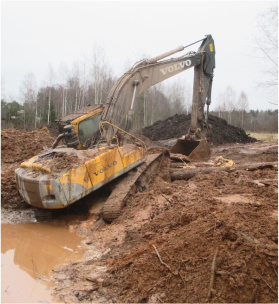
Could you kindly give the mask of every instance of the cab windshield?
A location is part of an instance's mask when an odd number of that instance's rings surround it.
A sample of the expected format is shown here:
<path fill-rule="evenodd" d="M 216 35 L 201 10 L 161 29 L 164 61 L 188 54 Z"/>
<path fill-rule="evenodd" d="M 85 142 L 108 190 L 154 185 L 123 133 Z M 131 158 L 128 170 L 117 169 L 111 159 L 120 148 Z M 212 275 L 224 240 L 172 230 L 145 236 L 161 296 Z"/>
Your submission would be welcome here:
<path fill-rule="evenodd" d="M 79 123 L 78 132 L 80 142 L 83 144 L 87 141 L 86 140 L 93 137 L 95 133 L 99 131 L 99 124 L 101 120 L 102 111 L 101 113 L 87 119 Z"/>

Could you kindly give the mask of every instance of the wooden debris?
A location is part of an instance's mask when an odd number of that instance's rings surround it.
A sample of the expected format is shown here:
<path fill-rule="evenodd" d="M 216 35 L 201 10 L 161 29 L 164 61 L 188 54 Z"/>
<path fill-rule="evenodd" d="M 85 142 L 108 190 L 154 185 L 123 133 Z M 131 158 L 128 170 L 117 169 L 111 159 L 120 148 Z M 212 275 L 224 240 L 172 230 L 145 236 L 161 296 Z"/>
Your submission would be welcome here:
<path fill-rule="evenodd" d="M 169 266 L 165 263 L 163 262 L 159 253 L 155 245 L 151 245 L 153 246 L 158 257 L 160 261 L 164 266 L 168 268 L 173 275 L 177 276 L 179 274 L 177 272 L 173 272 Z"/>
<path fill-rule="evenodd" d="M 212 291 L 214 283 L 215 272 L 216 266 L 216 258 L 218 251 L 218 247 L 215 251 L 215 252 L 212 263 L 211 272 L 210 282 L 209 286 L 208 297 L 208 302 L 211 296 Z"/>
<path fill-rule="evenodd" d="M 264 280 L 262 276 L 260 276 L 263 281 L 271 290 L 274 294 L 278 295 L 276 291 L 274 291 L 274 289 Z"/>
<path fill-rule="evenodd" d="M 258 163 L 239 165 L 235 166 L 223 167 L 205 167 L 207 166 L 196 168 L 192 168 L 178 169 L 180 168 L 172 169 L 171 167 L 170 172 L 171 179 L 172 181 L 177 180 L 188 180 L 195 176 L 195 175 L 199 173 L 202 174 L 208 174 L 212 172 L 217 172 L 222 171 L 229 172 L 233 172 L 237 170 L 245 170 L 249 171 L 260 170 L 267 168 L 278 169 L 278 163 L 276 162 L 271 162 L 267 163 Z"/>

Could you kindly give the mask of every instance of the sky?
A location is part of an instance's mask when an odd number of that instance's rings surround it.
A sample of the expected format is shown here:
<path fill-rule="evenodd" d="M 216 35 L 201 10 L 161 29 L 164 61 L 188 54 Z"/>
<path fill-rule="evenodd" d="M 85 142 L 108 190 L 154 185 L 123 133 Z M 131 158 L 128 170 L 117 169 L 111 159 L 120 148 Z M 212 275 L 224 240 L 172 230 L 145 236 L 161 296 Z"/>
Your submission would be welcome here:
<path fill-rule="evenodd" d="M 139 54 L 148 54 L 148 58 L 154 57 L 182 45 L 184 46 L 203 38 L 207 34 L 211 34 L 215 40 L 216 62 L 212 91 L 212 104 L 210 109 L 213 110 L 218 105 L 218 97 L 229 85 L 235 90 L 237 99 L 243 90 L 248 97 L 249 109 L 274 110 L 278 108 L 277 93 L 259 89 L 256 84 L 262 79 L 262 69 L 265 63 L 254 56 L 252 49 L 252 41 L 258 14 L 263 12 L 275 2 L 269 1 L 1 1 L 1 94 L 8 100 L 14 99 L 20 102 L 20 93 L 19 89 L 26 75 L 33 72 L 39 87 L 47 80 L 47 74 L 50 64 L 56 72 L 62 63 L 71 68 L 74 62 L 82 59 L 83 55 L 93 49 L 94 45 L 102 45 L 108 62 L 115 76 L 120 77 L 125 71 L 127 64 L 133 65 L 138 59 Z M 180 81 L 187 83 L 193 83 L 193 71 L 182 72 L 178 77 Z M 199 43 L 185 50 L 188 51 L 197 51 Z M 183 55 L 182 51 L 177 56 Z"/>

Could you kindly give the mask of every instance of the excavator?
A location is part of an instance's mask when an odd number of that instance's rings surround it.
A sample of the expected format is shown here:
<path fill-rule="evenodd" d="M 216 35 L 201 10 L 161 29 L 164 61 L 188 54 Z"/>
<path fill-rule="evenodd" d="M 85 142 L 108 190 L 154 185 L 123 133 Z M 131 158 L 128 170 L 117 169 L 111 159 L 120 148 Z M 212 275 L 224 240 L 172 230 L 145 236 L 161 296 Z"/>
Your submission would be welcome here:
<path fill-rule="evenodd" d="M 213 75 L 215 64 L 215 48 L 214 41 L 211 35 L 206 35 L 204 38 L 186 46 L 181 46 L 151 59 L 144 59 L 138 62 L 115 83 L 110 92 L 106 104 L 90 105 L 61 118 L 58 122 L 61 133 L 54 142 L 51 148 L 24 162 L 15 171 L 17 185 L 21 195 L 26 202 L 34 207 L 46 209 L 58 209 L 65 208 L 113 180 L 117 181 L 113 190 L 104 205 L 103 212 L 103 220 L 110 222 L 118 217 L 128 198 L 137 191 L 143 191 L 154 178 L 164 159 L 165 153 L 160 153 L 148 155 L 145 143 L 128 131 L 132 128 L 135 101 L 138 95 L 150 87 L 194 66 L 194 78 L 192 104 L 191 125 L 188 132 L 183 138 L 179 138 L 169 152 L 184 154 L 192 161 L 207 161 L 211 155 L 209 146 L 206 140 L 206 135 L 210 127 L 207 121 L 209 106 L 211 102 L 211 94 Z M 197 52 L 189 52 L 179 57 L 168 59 L 166 58 L 198 42 L 202 42 Z M 207 105 L 206 113 L 203 109 Z M 62 140 L 63 145 L 59 145 Z"/>

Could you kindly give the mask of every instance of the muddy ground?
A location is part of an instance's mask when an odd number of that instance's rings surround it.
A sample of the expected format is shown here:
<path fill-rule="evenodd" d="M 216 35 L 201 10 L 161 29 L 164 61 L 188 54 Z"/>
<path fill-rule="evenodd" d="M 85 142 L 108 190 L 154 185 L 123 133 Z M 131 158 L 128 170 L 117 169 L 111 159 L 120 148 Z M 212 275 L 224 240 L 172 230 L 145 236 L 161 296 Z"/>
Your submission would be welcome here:
<path fill-rule="evenodd" d="M 81 243 L 85 251 L 83 260 L 53 270 L 54 279 L 53 296 L 57 302 L 75 303 L 80 302 L 162 302 L 166 303 L 175 302 L 257 303 L 278 302 L 278 148 L 277 144 L 256 142 L 244 144 L 238 142 L 212 146 L 211 164 L 219 156 L 232 160 L 236 164 L 228 171 L 217 170 L 208 174 L 198 174 L 188 180 L 171 180 L 170 172 L 177 169 L 185 171 L 190 164 L 172 162 L 169 169 L 167 160 L 163 165 L 160 174 L 147 191 L 136 194 L 127 204 L 119 218 L 111 224 L 104 223 L 101 215 L 103 203 L 110 192 L 110 187 L 105 187 L 56 215 L 51 221 L 64 222 L 70 230 L 87 237 Z M 53 143 L 54 137 L 48 133 L 46 129 L 27 132 L 10 129 L 1 131 L 2 142 L 1 173 L 2 222 L 13 223 L 36 220 L 35 210 L 22 201 L 17 191 L 14 178 L 14 169 L 24 160 Z M 155 143 L 148 141 L 149 151 L 156 150 Z"/>

